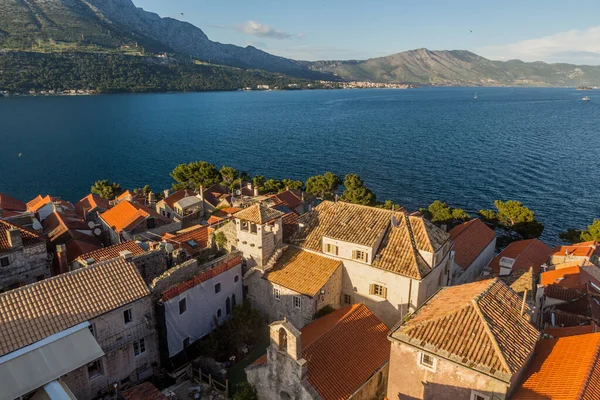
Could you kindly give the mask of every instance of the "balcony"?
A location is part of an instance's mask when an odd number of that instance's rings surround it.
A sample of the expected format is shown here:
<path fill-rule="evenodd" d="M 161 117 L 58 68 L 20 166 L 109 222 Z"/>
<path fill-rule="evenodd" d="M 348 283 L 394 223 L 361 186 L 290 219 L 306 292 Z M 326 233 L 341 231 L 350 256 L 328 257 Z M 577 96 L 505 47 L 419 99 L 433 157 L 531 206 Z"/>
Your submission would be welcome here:
<path fill-rule="evenodd" d="M 153 330 L 149 329 L 147 321 L 143 321 L 130 326 L 128 324 L 123 330 L 102 339 L 97 339 L 100 346 L 105 353 L 109 353 L 134 341 L 139 340 L 153 333 Z"/>

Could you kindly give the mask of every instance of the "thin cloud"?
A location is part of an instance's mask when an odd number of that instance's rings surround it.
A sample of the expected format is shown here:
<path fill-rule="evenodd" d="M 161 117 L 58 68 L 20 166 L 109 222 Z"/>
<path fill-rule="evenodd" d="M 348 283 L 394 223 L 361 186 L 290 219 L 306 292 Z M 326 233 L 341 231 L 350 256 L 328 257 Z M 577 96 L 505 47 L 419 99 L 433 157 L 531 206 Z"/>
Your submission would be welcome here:
<path fill-rule="evenodd" d="M 254 36 L 276 39 L 281 40 L 294 38 L 293 34 L 276 29 L 252 20 L 249 20 L 243 24 L 236 26 L 237 30 L 247 35 Z"/>
<path fill-rule="evenodd" d="M 592 63 L 597 64 L 600 60 L 600 25 L 582 30 L 575 29 L 547 36 L 519 41 L 514 43 L 498 46 L 491 46 L 478 49 L 480 54 L 489 58 L 504 60 L 515 59 L 520 59 L 524 61 L 536 61 L 582 63 Z"/>

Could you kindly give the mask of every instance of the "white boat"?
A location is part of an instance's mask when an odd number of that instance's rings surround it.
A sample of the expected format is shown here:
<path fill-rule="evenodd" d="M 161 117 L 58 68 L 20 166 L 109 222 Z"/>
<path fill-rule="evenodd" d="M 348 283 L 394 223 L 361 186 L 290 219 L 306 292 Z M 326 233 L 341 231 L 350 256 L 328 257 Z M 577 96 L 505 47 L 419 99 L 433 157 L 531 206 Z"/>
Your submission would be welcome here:
<path fill-rule="evenodd" d="M 587 96 L 585 96 L 580 100 L 585 101 L 590 101 L 590 98 Z"/>
<path fill-rule="evenodd" d="M 474 98 L 475 99 L 479 98 L 477 97 L 477 93 L 475 93 Z"/>

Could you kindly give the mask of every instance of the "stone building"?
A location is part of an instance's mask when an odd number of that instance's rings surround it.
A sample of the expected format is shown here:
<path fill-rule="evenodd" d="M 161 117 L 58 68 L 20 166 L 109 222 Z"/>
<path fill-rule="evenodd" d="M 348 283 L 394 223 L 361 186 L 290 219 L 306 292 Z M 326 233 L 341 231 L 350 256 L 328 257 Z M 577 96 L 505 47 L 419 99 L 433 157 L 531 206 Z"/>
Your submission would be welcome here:
<path fill-rule="evenodd" d="M 457 285 L 475 281 L 481 274 L 484 269 L 494 257 L 495 253 L 496 239 L 496 233 L 483 222 L 479 219 L 473 219 L 455 227 L 449 232 L 453 245 L 454 256 L 453 258 L 451 280 L 452 284 Z"/>
<path fill-rule="evenodd" d="M 281 320 L 285 318 L 295 326 L 301 328 L 311 322 L 317 312 L 325 306 L 329 306 L 335 309 L 339 308 L 342 285 L 342 262 L 336 259 L 298 248 L 290 247 L 284 250 L 278 259 L 273 258 L 268 266 L 252 268 L 244 277 L 244 285 L 248 288 L 247 297 L 253 306 L 257 309 L 270 321 Z"/>
<path fill-rule="evenodd" d="M 10 223 L 0 220 L 0 293 L 4 291 L 9 290 L 50 277 L 51 273 L 50 268 L 50 262 L 47 251 L 46 240 L 38 234 L 26 229 Z"/>
<path fill-rule="evenodd" d="M 283 238 L 282 219 L 283 213 L 267 206 L 261 203 L 257 203 L 234 214 L 235 219 L 237 240 L 237 248 L 243 252 L 245 262 L 248 267 L 252 267 L 256 266 L 261 267 L 267 264 L 270 257 L 281 247 Z"/>
<path fill-rule="evenodd" d="M 409 313 L 413 311 L 442 286 L 448 284 L 452 257 L 452 244 L 449 235 L 420 216 L 342 202 L 324 201 L 312 211 L 301 216 L 298 220 L 298 231 L 291 238 L 289 242 L 304 249 L 337 259 L 343 262 L 341 300 L 342 306 L 362 302 L 390 327 Z"/>
<path fill-rule="evenodd" d="M 34 214 L 27 211 L 27 206 L 24 202 L 0 192 L 0 219 L 23 227 L 31 228 L 33 223 L 34 218 Z"/>
<path fill-rule="evenodd" d="M 201 196 L 196 194 L 193 190 L 187 189 L 182 189 L 171 194 L 158 201 L 155 206 L 157 212 L 161 215 L 182 223 L 187 220 L 198 220 L 204 216 L 204 203 Z M 168 194 L 167 190 L 164 194 Z"/>
<path fill-rule="evenodd" d="M 387 382 L 390 344 L 386 337 L 388 328 L 363 304 L 356 304 L 338 310 L 319 319 L 299 330 L 286 320 L 274 322 L 270 325 L 270 344 L 265 355 L 246 368 L 247 381 L 256 386 L 259 399 L 270 400 L 317 400 L 339 400 L 343 399 L 366 400 L 376 400 L 383 399 Z"/>
<path fill-rule="evenodd" d="M 115 382 L 118 386 L 144 380 L 150 377 L 158 366 L 158 354 L 150 292 L 134 265 L 121 259 L 97 264 L 38 282 L 0 295 L 0 307 L 3 311 L 0 315 L 0 376 L 1 398 L 12 399 L 27 395 L 55 382 L 66 392 L 72 392 L 77 399 L 83 400 L 95 398 L 112 390 Z"/>
<path fill-rule="evenodd" d="M 530 309 L 515 292 L 499 279 L 489 280 L 443 288 L 424 304 L 407 321 L 402 321 L 390 332 L 391 350 L 387 395 L 388 399 L 483 400 L 501 400 L 509 398 L 522 379 L 540 334 L 530 322 Z"/>

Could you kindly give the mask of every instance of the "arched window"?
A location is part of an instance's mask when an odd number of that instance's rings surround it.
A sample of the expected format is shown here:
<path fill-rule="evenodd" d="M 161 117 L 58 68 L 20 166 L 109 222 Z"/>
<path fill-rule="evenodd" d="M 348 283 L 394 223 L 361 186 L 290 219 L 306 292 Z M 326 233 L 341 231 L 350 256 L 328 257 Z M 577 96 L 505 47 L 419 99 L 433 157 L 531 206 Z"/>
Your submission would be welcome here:
<path fill-rule="evenodd" d="M 236 297 L 235 294 L 232 294 L 231 301 L 232 299 L 232 306 L 234 309 L 237 305 L 236 301 Z"/>
<path fill-rule="evenodd" d="M 283 351 L 287 351 L 287 332 L 284 328 L 280 328 L 279 333 L 279 350 Z"/>
<path fill-rule="evenodd" d="M 231 312 L 231 301 L 229 297 L 227 297 L 226 302 L 225 309 L 226 307 L 226 315 L 229 315 Z"/>

